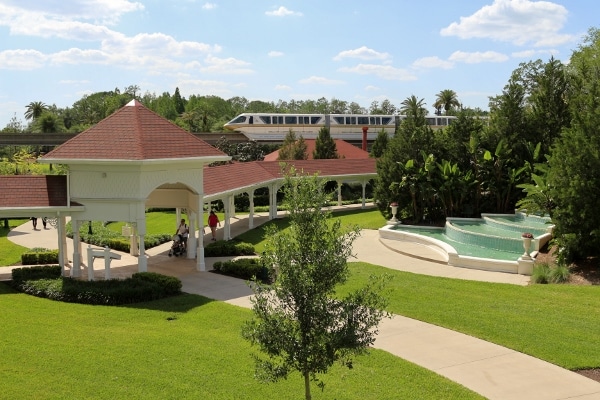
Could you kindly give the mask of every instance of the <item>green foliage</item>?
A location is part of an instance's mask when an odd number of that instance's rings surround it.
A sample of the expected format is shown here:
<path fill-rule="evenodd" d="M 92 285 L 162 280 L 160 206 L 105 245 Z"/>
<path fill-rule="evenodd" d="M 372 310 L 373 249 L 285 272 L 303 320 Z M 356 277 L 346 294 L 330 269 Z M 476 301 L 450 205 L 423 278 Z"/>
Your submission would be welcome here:
<path fill-rule="evenodd" d="M 339 158 L 337 151 L 335 142 L 330 134 L 329 128 L 323 127 L 318 131 L 318 136 L 315 143 L 315 149 L 313 152 L 313 159 L 335 159 Z"/>
<path fill-rule="evenodd" d="M 60 266 L 46 266 L 37 268 L 30 272 L 24 271 L 13 272 L 13 279 L 12 284 L 15 289 L 36 296 L 66 302 L 99 305 L 120 305 L 155 300 L 180 294 L 182 285 L 179 279 L 154 273 L 134 273 L 132 277 L 123 280 L 115 279 L 100 281 L 83 281 L 70 278 L 60 277 Z"/>
<path fill-rule="evenodd" d="M 42 266 L 35 266 L 24 268 L 15 268 L 11 271 L 12 277 L 13 282 L 19 283 L 31 280 L 50 279 L 58 279 L 61 275 L 61 267 L 57 265 L 52 266 L 48 265 Z"/>
<path fill-rule="evenodd" d="M 58 250 L 52 250 L 41 248 L 35 248 L 26 252 L 21 255 L 21 264 L 25 265 L 55 264 L 58 263 Z"/>
<path fill-rule="evenodd" d="M 271 283 L 271 278 L 267 269 L 258 258 L 242 258 L 240 259 L 225 261 L 218 261 L 213 264 L 213 267 L 215 271 L 221 274 L 247 280 L 257 280 L 263 283 Z"/>
<path fill-rule="evenodd" d="M 332 299 L 336 286 L 346 281 L 349 273 L 346 261 L 351 253 L 351 246 L 359 231 L 357 227 L 342 228 L 339 219 L 329 223 L 330 213 L 322 210 L 329 200 L 324 190 L 324 182 L 317 177 L 299 176 L 291 168 L 285 180 L 284 197 L 289 214 L 290 227 L 282 232 L 272 226 L 267 231 L 267 242 L 261 261 L 275 278 L 273 285 L 265 286 L 257 282 L 254 291 L 253 306 L 254 318 L 245 325 L 242 332 L 244 337 L 259 348 L 266 358 L 255 355 L 257 378 L 266 381 L 277 381 L 286 377 L 294 370 L 300 372 L 304 380 L 306 400 L 311 398 L 310 382 L 315 381 L 323 387 L 317 375 L 326 373 L 336 361 L 352 367 L 352 356 L 364 353 L 373 342 L 378 322 L 387 314 L 383 312 L 385 301 L 382 296 L 383 280 L 375 278 L 364 287 L 350 294 L 343 299 Z"/>
<path fill-rule="evenodd" d="M 555 233 L 560 241 L 560 256 L 565 264 L 578 259 L 600 255 L 600 214 L 598 210 L 597 201 L 600 195 L 600 107 L 597 100 L 600 96 L 600 88 L 597 83 L 600 79 L 600 30 L 592 29 L 580 49 L 574 52 L 569 65 L 569 71 L 572 87 L 569 103 L 573 119 L 570 127 L 563 130 L 559 139 L 555 142 L 549 162 L 548 184 L 552 189 L 552 197 L 556 204 L 553 220 L 556 226 Z"/>
<path fill-rule="evenodd" d="M 255 253 L 254 246 L 251 244 L 232 240 L 230 241 L 217 241 L 211 243 L 205 247 L 205 257 L 214 257 L 233 256 L 254 255 Z"/>
<path fill-rule="evenodd" d="M 384 152 L 387 147 L 389 140 L 388 135 L 383 128 L 378 134 L 371 148 L 370 156 L 374 158 L 378 158 L 382 156 Z"/>
<path fill-rule="evenodd" d="M 307 150 L 307 146 L 302 135 L 298 140 L 294 131 L 290 128 L 279 151 L 279 160 L 306 160 L 308 157 Z"/>

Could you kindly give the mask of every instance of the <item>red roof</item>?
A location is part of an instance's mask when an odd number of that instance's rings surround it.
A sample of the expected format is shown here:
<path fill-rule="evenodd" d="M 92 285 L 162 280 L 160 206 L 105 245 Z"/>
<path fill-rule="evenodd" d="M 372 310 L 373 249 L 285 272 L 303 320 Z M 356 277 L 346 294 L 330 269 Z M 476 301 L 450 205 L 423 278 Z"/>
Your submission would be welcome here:
<path fill-rule="evenodd" d="M 0 207 L 7 208 L 60 207 L 67 207 L 67 176 L 63 175 L 9 175 L 7 176 L 0 176 Z"/>
<path fill-rule="evenodd" d="M 151 111 L 135 100 L 131 102 L 97 124 L 76 136 L 45 155 L 41 159 L 48 160 L 142 160 L 188 158 L 220 156 L 227 156 L 224 153 L 188 132 Z"/>
<path fill-rule="evenodd" d="M 365 159 L 369 158 L 369 153 L 343 140 L 339 139 L 334 139 L 336 145 L 336 149 L 338 154 L 340 158 L 353 159 Z M 313 153 L 315 149 L 316 145 L 316 139 L 304 139 L 307 146 L 307 150 L 308 160 L 313 159 Z M 279 149 L 265 156 L 264 161 L 276 161 L 279 156 Z"/>

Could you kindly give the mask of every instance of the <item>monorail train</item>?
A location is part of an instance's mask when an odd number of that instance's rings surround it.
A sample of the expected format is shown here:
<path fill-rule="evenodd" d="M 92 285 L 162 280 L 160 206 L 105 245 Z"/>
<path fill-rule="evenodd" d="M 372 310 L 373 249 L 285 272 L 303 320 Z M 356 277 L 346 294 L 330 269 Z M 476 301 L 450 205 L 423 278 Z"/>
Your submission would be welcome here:
<path fill-rule="evenodd" d="M 393 135 L 397 127 L 406 116 L 400 115 L 376 115 L 354 114 L 298 114 L 276 113 L 242 113 L 224 125 L 226 129 L 242 133 L 251 140 L 262 141 L 283 141 L 291 128 L 299 138 L 300 134 L 304 139 L 316 139 L 319 131 L 324 126 L 329 127 L 331 138 L 353 141 L 362 140 L 363 127 L 368 127 L 366 140 L 373 141 L 382 129 L 389 135 Z M 441 116 L 433 115 L 426 118 L 428 124 L 434 129 L 448 126 L 457 117 L 451 116 Z"/>

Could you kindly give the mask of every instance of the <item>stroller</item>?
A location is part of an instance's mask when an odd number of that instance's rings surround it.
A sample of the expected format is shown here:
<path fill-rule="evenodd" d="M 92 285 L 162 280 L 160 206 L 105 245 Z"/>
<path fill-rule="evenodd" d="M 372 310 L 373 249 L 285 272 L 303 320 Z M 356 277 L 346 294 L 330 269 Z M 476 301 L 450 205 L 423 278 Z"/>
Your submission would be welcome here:
<path fill-rule="evenodd" d="M 168 254 L 169 257 L 173 256 L 177 257 L 184 254 L 186 250 L 183 242 L 180 236 L 176 234 L 172 237 L 173 243 L 170 250 Z"/>

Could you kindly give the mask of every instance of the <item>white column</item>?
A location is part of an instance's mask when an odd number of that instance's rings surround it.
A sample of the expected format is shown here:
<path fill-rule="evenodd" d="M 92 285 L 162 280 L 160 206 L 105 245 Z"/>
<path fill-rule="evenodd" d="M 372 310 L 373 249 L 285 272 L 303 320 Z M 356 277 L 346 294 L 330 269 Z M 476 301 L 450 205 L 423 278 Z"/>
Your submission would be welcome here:
<path fill-rule="evenodd" d="M 196 216 L 194 212 L 189 212 L 188 216 L 189 218 L 189 233 L 187 241 L 187 249 L 186 253 L 188 259 L 194 259 L 196 255 Z"/>
<path fill-rule="evenodd" d="M 228 196 L 223 203 L 224 203 L 224 214 L 225 212 L 224 218 L 223 225 L 224 223 L 223 230 L 223 236 L 224 240 L 231 240 L 231 227 L 230 223 L 232 208 L 231 206 L 232 202 L 232 197 L 234 196 Z"/>
<path fill-rule="evenodd" d="M 64 215 L 58 215 L 57 227 L 60 227 L 59 235 L 62 243 L 64 262 L 66 266 L 69 262 L 69 256 L 67 243 L 66 230 L 66 220 Z"/>
<path fill-rule="evenodd" d="M 140 253 L 138 257 L 138 271 L 141 272 L 147 272 L 147 257 L 145 253 L 145 245 L 144 240 L 145 236 L 145 232 L 139 234 L 139 251 Z"/>
<path fill-rule="evenodd" d="M 254 225 L 253 219 L 254 213 L 254 194 L 255 192 L 256 191 L 252 190 L 248 192 L 249 198 L 249 229 L 253 229 Z"/>
<path fill-rule="evenodd" d="M 197 271 L 206 271 L 206 266 L 204 256 L 204 213 L 203 206 L 204 208 L 203 196 L 201 195 L 199 199 L 198 206 L 199 214 L 198 212 L 199 227 L 198 250 L 197 248 L 196 267 Z"/>
<path fill-rule="evenodd" d="M 60 213 L 57 217 L 57 221 L 56 225 L 58 240 L 58 261 L 61 268 L 61 276 L 65 276 L 65 266 L 68 262 L 68 258 L 66 257 L 67 249 L 65 245 L 64 236 L 65 236 L 64 231 L 64 225 L 65 224 L 61 225 L 61 218 L 64 223 L 64 217 L 60 217 Z"/>
<path fill-rule="evenodd" d="M 81 276 L 81 241 L 79 231 L 80 221 L 72 218 L 73 240 L 73 265 L 71 271 L 71 277 L 77 278 Z"/>

